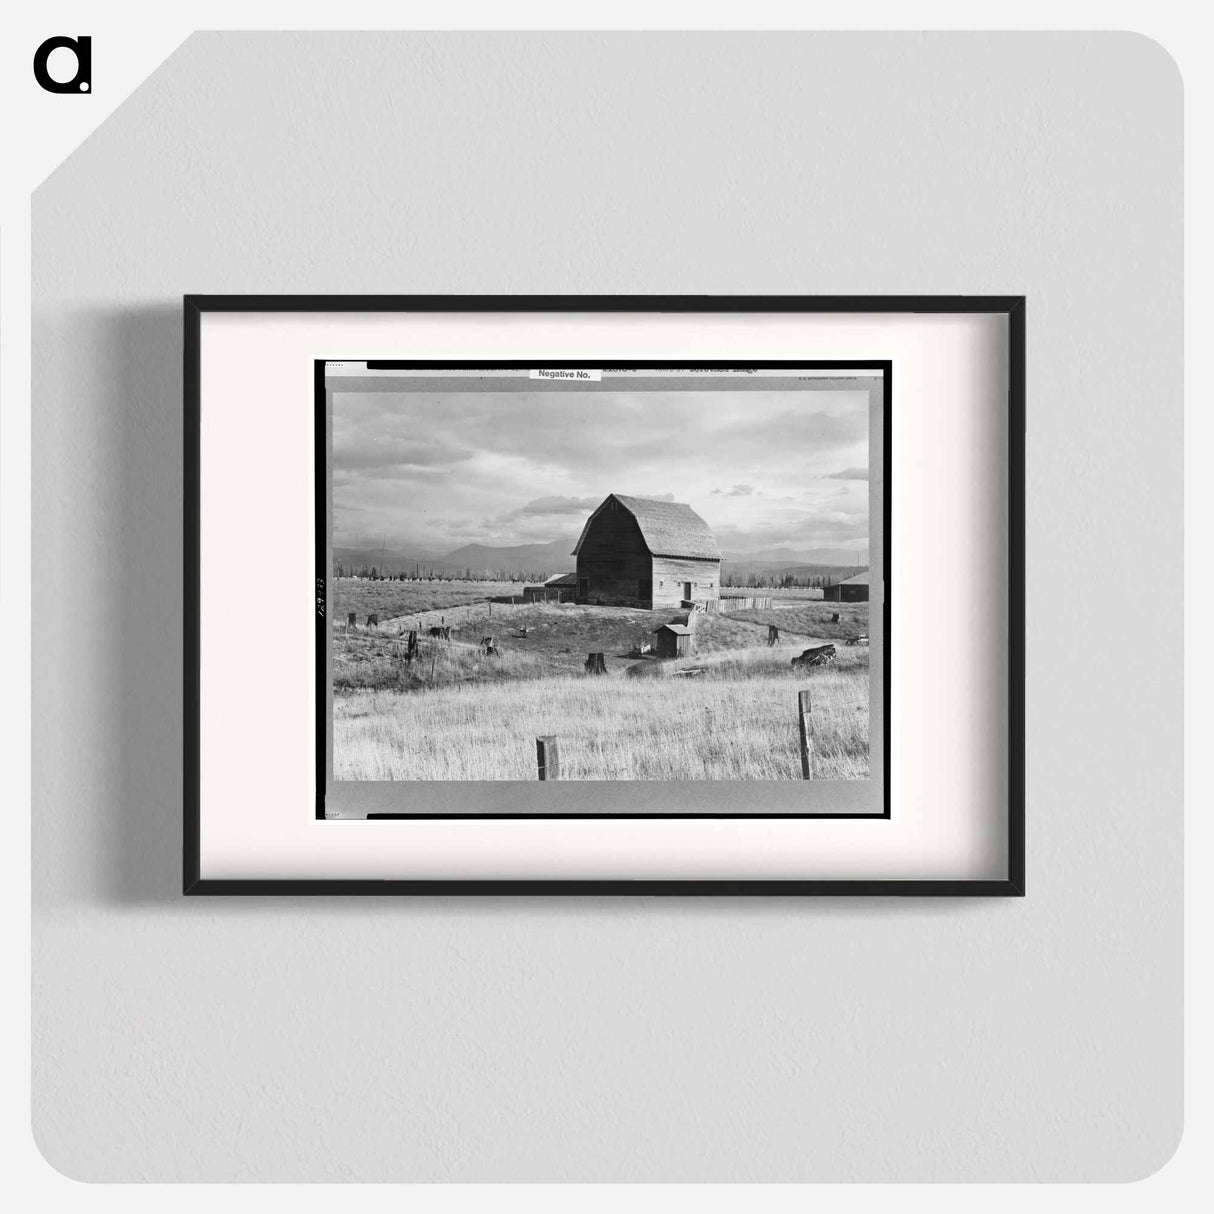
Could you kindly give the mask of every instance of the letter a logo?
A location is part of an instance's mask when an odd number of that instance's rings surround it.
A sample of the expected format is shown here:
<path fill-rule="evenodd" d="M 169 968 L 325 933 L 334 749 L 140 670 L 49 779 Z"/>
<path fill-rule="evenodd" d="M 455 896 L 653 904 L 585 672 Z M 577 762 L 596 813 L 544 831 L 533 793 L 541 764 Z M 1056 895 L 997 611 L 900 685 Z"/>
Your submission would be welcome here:
<path fill-rule="evenodd" d="M 64 36 L 56 36 L 46 40 L 37 48 L 33 60 L 33 70 L 36 81 L 47 92 L 62 94 L 88 94 L 91 90 L 91 36 L 79 36 L 74 39 Z M 61 82 L 52 78 L 47 69 L 48 60 L 52 52 L 59 49 L 68 49 L 74 54 L 77 66 L 75 74 L 71 80 Z"/>

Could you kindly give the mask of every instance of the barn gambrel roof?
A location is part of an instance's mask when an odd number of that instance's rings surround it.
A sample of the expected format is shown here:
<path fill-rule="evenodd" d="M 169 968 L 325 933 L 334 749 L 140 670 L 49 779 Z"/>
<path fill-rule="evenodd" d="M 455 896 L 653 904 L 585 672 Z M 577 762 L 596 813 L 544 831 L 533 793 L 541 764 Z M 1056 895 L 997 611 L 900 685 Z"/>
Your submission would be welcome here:
<path fill-rule="evenodd" d="M 613 500 L 631 513 L 638 523 L 644 541 L 652 556 L 678 557 L 721 561 L 721 555 L 714 538 L 705 521 L 688 504 L 614 494 L 610 494 L 590 516 L 573 551 L 577 555 L 594 520 Z"/>

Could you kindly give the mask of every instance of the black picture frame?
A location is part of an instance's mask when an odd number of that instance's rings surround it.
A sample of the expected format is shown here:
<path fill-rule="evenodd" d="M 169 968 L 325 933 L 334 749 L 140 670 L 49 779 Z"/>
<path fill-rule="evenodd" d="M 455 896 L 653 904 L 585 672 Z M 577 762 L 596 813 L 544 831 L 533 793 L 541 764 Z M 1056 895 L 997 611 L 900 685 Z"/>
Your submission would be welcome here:
<path fill-rule="evenodd" d="M 187 895 L 422 895 L 871 896 L 1023 896 L 1025 892 L 1024 716 L 1025 608 L 1025 296 L 1013 296 L 252 296 L 184 296 L 184 520 L 183 543 L 184 607 L 184 710 L 183 893 Z M 1007 874 L 996 880 L 831 880 L 567 879 L 535 880 L 203 879 L 200 870 L 200 447 L 201 323 L 206 312 L 399 312 L 856 313 L 911 314 L 976 313 L 1004 315 L 1008 326 L 1008 673 Z M 845 365 L 881 367 L 886 372 L 885 446 L 889 452 L 890 363 L 863 360 Z M 883 706 L 886 738 L 890 727 L 889 644 Z M 327 476 L 324 448 L 317 444 L 318 484 Z M 887 466 L 884 506 L 887 538 L 891 506 Z M 325 561 L 323 532 L 317 540 L 318 578 Z M 890 595 L 884 602 L 885 636 L 890 637 Z M 885 763 L 885 814 L 889 812 L 889 762 Z M 891 543 L 883 552 L 888 586 Z M 317 585 L 318 601 L 323 604 L 325 586 Z"/>

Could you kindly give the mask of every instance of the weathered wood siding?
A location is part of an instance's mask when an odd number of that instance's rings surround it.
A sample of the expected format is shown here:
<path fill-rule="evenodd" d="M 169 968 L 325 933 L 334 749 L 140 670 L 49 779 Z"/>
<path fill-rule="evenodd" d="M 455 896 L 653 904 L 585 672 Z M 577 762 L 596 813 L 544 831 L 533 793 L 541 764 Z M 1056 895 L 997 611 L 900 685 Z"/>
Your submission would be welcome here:
<path fill-rule="evenodd" d="M 690 636 L 672 633 L 665 629 L 660 629 L 655 635 L 655 647 L 658 658 L 680 658 L 688 655 L 692 649 Z"/>
<path fill-rule="evenodd" d="M 645 595 L 645 583 L 652 585 L 651 559 L 636 520 L 628 510 L 613 502 L 591 522 L 577 555 L 577 577 L 587 579 L 586 592 L 578 594 L 578 601 L 620 606 L 652 606 L 652 591 Z"/>
<path fill-rule="evenodd" d="M 664 557 L 653 557 L 653 597 L 652 606 L 656 608 L 678 607 L 684 597 L 684 583 L 692 582 L 692 600 L 699 603 L 711 604 L 710 610 L 715 611 L 720 595 L 720 562 L 707 560 Z"/>
<path fill-rule="evenodd" d="M 734 594 L 729 595 L 722 593 L 719 604 L 719 613 L 724 614 L 738 611 L 756 609 L 769 609 L 772 605 L 772 600 L 770 596 L 741 596 Z"/>
<path fill-rule="evenodd" d="M 522 598 L 524 602 L 574 602 L 574 586 L 544 586 L 524 586 Z"/>

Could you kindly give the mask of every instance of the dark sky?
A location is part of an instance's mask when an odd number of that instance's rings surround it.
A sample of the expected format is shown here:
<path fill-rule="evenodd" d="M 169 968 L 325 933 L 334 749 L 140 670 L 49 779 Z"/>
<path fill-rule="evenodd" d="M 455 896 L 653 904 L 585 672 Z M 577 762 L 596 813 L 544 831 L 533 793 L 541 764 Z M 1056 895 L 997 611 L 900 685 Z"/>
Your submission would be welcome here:
<path fill-rule="evenodd" d="M 587 515 L 610 492 L 685 501 L 706 519 L 724 550 L 754 551 L 777 546 L 867 548 L 868 532 L 868 395 L 866 391 L 689 391 L 633 392 L 400 392 L 335 393 L 333 407 L 334 545 L 424 549 L 441 553 L 471 542 L 501 546 L 576 537 Z"/>

